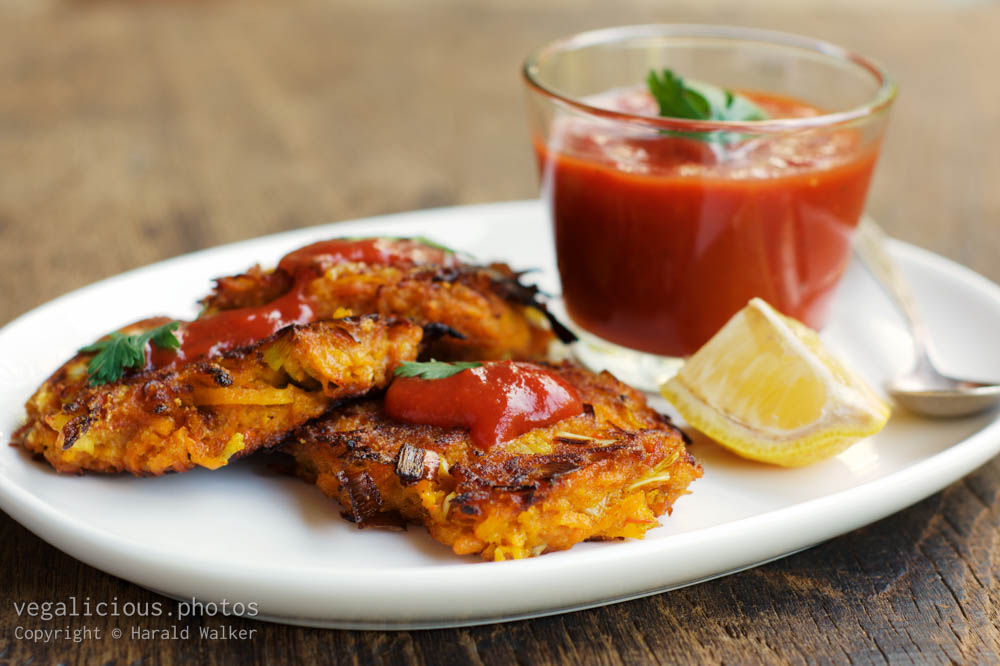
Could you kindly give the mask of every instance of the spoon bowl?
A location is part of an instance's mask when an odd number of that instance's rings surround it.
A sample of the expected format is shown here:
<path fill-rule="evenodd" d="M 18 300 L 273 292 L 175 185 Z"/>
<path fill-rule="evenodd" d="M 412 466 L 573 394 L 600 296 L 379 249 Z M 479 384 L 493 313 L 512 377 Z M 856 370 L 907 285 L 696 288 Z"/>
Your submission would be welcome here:
<path fill-rule="evenodd" d="M 928 384 L 924 375 L 920 375 L 910 372 L 885 383 L 885 388 L 895 401 L 912 412 L 937 417 L 953 417 L 969 415 L 984 411 L 1000 403 L 1000 385 L 957 379 L 942 375 L 938 376 L 946 381 L 939 386 Z"/>

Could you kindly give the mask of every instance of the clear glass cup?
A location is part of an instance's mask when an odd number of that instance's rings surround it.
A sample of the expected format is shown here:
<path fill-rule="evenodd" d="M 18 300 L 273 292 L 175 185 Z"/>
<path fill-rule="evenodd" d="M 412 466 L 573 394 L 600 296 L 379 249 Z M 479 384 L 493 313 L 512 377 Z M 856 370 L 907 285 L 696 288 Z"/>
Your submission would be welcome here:
<path fill-rule="evenodd" d="M 656 387 L 752 298 L 759 296 L 781 311 L 817 329 L 824 325 L 835 288 L 849 262 L 851 237 L 860 218 L 896 88 L 883 69 L 869 60 L 831 44 L 790 34 L 735 27 L 687 25 L 641 25 L 593 31 L 558 40 L 534 52 L 524 63 L 533 144 L 539 167 L 541 195 L 552 220 L 564 308 L 581 339 L 575 353 L 589 366 L 610 369 L 623 379 L 648 389 Z M 707 121 L 660 117 L 654 99 L 645 92 L 647 75 L 667 68 L 683 78 L 742 93 L 771 113 L 766 121 Z"/>

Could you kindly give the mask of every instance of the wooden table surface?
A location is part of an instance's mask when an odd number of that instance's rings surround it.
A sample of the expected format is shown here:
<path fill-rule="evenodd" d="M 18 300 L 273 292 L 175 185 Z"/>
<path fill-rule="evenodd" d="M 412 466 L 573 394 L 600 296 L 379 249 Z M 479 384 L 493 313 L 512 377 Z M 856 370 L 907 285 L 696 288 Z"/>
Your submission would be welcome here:
<path fill-rule="evenodd" d="M 771 27 L 825 38 L 873 56 L 895 73 L 902 90 L 868 207 L 892 234 L 948 256 L 1000 282 L 1000 5 L 987 2 L 743 2 L 736 0 L 659 3 L 649 0 L 609 3 L 594 1 L 426 2 L 39 2 L 0 0 L 0 323 L 86 283 L 173 255 L 282 230 L 393 211 L 536 196 L 517 65 L 533 45 L 581 29 L 640 22 L 713 22 Z M 693 587 L 595 610 L 509 624 L 440 631 L 384 632 L 327 631 L 239 621 L 234 626 L 257 629 L 251 640 L 225 642 L 114 640 L 38 643 L 15 639 L 15 628 L 52 626 L 16 616 L 15 602 L 89 596 L 92 600 L 155 601 L 161 597 L 72 560 L 0 513 L 0 663 L 240 663 L 330 659 L 350 663 L 549 662 L 790 663 L 987 663 L 1000 661 L 1000 461 L 996 459 L 960 482 L 891 518 L 775 563 Z M 219 619 L 202 618 L 190 625 L 216 626 Z"/>

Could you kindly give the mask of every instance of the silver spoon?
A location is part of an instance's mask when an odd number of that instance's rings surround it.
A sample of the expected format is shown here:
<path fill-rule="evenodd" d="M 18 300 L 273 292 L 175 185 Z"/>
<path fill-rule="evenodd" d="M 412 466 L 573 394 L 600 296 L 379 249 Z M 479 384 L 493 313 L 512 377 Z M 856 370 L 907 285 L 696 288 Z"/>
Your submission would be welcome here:
<path fill-rule="evenodd" d="M 855 251 L 901 311 L 910 329 L 914 344 L 915 364 L 911 370 L 885 383 L 886 390 L 897 402 L 913 412 L 934 417 L 950 417 L 967 415 L 983 411 L 1000 402 L 1000 384 L 955 378 L 942 374 L 935 366 L 931 357 L 932 347 L 928 329 L 917 308 L 908 284 L 886 250 L 886 234 L 871 218 L 862 218 L 855 240 Z"/>

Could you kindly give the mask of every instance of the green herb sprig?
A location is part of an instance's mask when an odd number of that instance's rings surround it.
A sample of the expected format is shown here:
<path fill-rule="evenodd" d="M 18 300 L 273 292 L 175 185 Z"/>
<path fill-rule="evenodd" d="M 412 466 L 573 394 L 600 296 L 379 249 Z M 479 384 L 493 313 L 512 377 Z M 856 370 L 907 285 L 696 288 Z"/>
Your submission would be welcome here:
<path fill-rule="evenodd" d="M 173 321 L 142 333 L 134 335 L 126 335 L 116 332 L 112 333 L 108 338 L 82 348 L 78 351 L 85 353 L 96 353 L 88 365 L 89 382 L 91 386 L 97 386 L 119 380 L 126 368 L 140 367 L 145 361 L 147 341 L 163 349 L 179 349 L 180 342 L 173 332 L 178 328 L 180 322 Z"/>
<path fill-rule="evenodd" d="M 713 121 L 751 121 L 764 120 L 769 117 L 761 108 L 745 97 L 729 90 L 708 84 L 684 79 L 669 69 L 664 69 L 659 76 L 655 70 L 650 70 L 647 79 L 647 86 L 650 93 L 658 103 L 660 116 L 685 119 Z M 668 132 L 670 133 L 705 140 L 730 140 L 732 136 L 717 137 L 711 133 L 698 133 Z M 733 133 L 722 133 L 729 136 Z"/>
<path fill-rule="evenodd" d="M 397 367 L 394 372 L 395 376 L 404 377 L 414 377 L 431 380 L 447 378 L 464 370 L 482 366 L 481 362 L 440 362 L 432 359 L 428 362 L 404 362 Z"/>

